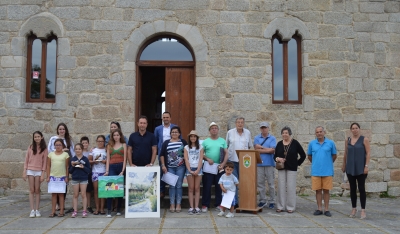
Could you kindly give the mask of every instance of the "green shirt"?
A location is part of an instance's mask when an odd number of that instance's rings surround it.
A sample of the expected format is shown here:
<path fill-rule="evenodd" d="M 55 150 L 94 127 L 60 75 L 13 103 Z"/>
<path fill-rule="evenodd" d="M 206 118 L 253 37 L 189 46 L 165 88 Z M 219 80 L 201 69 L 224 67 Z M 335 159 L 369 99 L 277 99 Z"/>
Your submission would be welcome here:
<path fill-rule="evenodd" d="M 212 159 L 215 163 L 219 163 L 220 161 L 220 149 L 221 147 L 225 149 L 227 148 L 227 144 L 225 140 L 223 138 L 219 137 L 218 139 L 214 140 L 210 138 L 205 139 L 202 144 L 202 145 L 204 149 L 204 153 L 207 158 Z"/>

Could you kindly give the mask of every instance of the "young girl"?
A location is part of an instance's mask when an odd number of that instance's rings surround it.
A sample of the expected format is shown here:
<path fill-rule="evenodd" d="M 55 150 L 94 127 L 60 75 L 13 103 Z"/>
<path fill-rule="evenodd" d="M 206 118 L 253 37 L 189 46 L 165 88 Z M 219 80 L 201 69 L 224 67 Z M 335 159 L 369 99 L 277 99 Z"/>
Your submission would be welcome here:
<path fill-rule="evenodd" d="M 199 137 L 196 131 L 192 130 L 188 136 L 188 140 L 189 144 L 185 146 L 184 150 L 184 154 L 185 162 L 187 170 L 186 172 L 189 189 L 189 197 L 190 209 L 188 210 L 188 214 L 199 214 L 202 212 L 199 208 L 200 187 L 200 183 L 202 175 L 202 165 L 203 155 L 201 152 L 202 147 L 199 143 Z M 195 196 L 193 200 L 193 193 L 195 193 Z"/>
<path fill-rule="evenodd" d="M 26 155 L 24 166 L 23 176 L 24 182 L 28 178 L 29 187 L 30 189 L 29 198 L 31 210 L 30 217 L 32 218 L 41 216 L 39 209 L 40 203 L 40 185 L 44 180 L 44 173 L 46 169 L 47 163 L 47 158 L 48 154 L 47 147 L 43 135 L 40 131 L 33 132 L 32 144 L 28 148 Z M 35 200 L 33 199 L 35 195 Z"/>
<path fill-rule="evenodd" d="M 69 157 L 68 153 L 64 152 L 63 150 L 65 147 L 64 143 L 62 139 L 56 139 L 54 142 L 55 151 L 50 153 L 49 152 L 47 163 L 47 182 L 54 181 L 65 181 L 65 183 L 68 183 L 68 179 L 69 173 L 68 174 Z M 64 217 L 64 193 L 52 193 L 52 212 L 48 217 L 54 217 L 55 215 L 56 206 L 57 198 L 59 199 L 60 210 L 59 217 Z"/>
<path fill-rule="evenodd" d="M 88 175 L 88 184 L 86 189 L 87 207 L 87 211 L 91 213 L 93 213 L 93 209 L 91 207 L 91 194 L 93 190 L 92 175 L 91 171 Z M 90 154 L 89 147 L 89 138 L 86 136 L 85 136 L 80 139 L 80 142 L 83 146 L 83 156 L 84 156 L 89 159 L 89 152 Z M 90 166 L 91 168 L 91 165 Z"/>
<path fill-rule="evenodd" d="M 111 134 L 112 136 L 107 146 L 107 157 L 106 172 L 104 175 L 114 176 L 118 175 L 123 176 L 126 165 L 127 153 L 127 148 L 125 143 L 124 137 L 120 129 L 115 129 Z M 107 207 L 108 211 L 107 213 L 107 217 L 111 217 L 111 212 L 112 202 L 113 198 L 107 198 Z M 121 206 L 123 202 L 120 196 L 117 200 L 117 216 L 121 215 Z"/>
<path fill-rule="evenodd" d="M 101 199 L 98 198 L 98 178 L 99 176 L 103 176 L 106 171 L 106 156 L 105 143 L 105 139 L 104 135 L 99 135 L 98 137 L 97 135 L 96 143 L 97 147 L 92 150 L 89 154 L 89 159 L 90 163 L 92 166 L 92 179 L 94 190 L 94 196 L 96 208 L 96 211 L 92 214 L 97 215 L 98 215 L 100 210 L 100 214 L 104 215 L 105 214 L 104 209 L 104 204 L 105 200 L 103 198 Z"/>
<path fill-rule="evenodd" d="M 110 134 L 106 135 L 105 145 L 107 146 L 110 139 L 111 134 L 113 131 L 118 129 L 122 131 L 121 127 L 119 123 L 120 122 L 114 121 L 113 120 L 110 124 Z M 128 140 L 124 135 L 123 139 L 124 137 L 125 142 L 128 142 Z"/>
<path fill-rule="evenodd" d="M 87 213 L 85 209 L 87 207 L 86 190 L 88 182 L 88 173 L 89 175 L 91 170 L 90 165 L 89 159 L 83 156 L 83 145 L 80 143 L 76 144 L 74 149 L 76 154 L 71 160 L 71 164 L 69 168 L 69 173 L 72 174 L 72 179 L 71 184 L 73 187 L 74 192 L 73 203 L 73 208 L 74 210 L 71 216 L 74 219 L 77 215 L 77 211 L 79 191 L 83 191 L 81 193 L 84 210 L 83 209 L 82 216 L 83 218 L 87 217 Z"/>

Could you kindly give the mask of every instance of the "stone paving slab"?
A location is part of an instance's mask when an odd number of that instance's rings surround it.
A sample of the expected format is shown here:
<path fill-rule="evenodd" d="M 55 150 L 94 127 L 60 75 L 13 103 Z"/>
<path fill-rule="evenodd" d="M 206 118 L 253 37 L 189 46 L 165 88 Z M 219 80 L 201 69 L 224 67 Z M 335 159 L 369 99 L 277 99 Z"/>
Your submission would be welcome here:
<path fill-rule="evenodd" d="M 128 233 L 152 233 L 214 233 L 218 234 L 269 233 L 279 234 L 304 233 L 400 233 L 400 199 L 367 198 L 367 219 L 363 220 L 359 219 L 360 212 L 357 213 L 358 218 L 348 218 L 351 208 L 349 197 L 333 197 L 329 206 L 333 217 L 319 216 L 314 216 L 313 213 L 316 208 L 315 197 L 299 197 L 296 211 L 291 214 L 284 212 L 278 213 L 271 209 L 265 208 L 256 215 L 249 212 L 236 213 L 234 218 L 217 217 L 218 212 L 213 209 L 199 215 L 187 215 L 187 209 L 183 209 L 181 213 L 171 213 L 166 209 L 161 210 L 161 218 L 126 219 L 122 216 L 107 218 L 103 215 L 90 215 L 86 218 L 82 218 L 80 210 L 77 218 L 72 219 L 69 214 L 62 218 L 57 217 L 51 218 L 47 217 L 51 211 L 50 196 L 44 195 L 41 200 L 41 208 L 42 218 L 29 218 L 29 204 L 27 195 L 14 195 L 0 198 L 0 234 L 7 233 L 55 233 L 59 234 L 74 233 L 89 233 L 110 234 L 118 232 L 119 234 Z M 71 198 L 67 198 L 67 207 L 70 207 Z"/>

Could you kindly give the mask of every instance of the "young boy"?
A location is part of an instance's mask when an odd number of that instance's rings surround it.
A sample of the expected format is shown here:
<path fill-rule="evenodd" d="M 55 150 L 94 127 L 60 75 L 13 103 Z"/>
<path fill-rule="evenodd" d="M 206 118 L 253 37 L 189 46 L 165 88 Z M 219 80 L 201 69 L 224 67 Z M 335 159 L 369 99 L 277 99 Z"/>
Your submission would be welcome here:
<path fill-rule="evenodd" d="M 86 191 L 87 204 L 88 206 L 86 210 L 91 213 L 93 213 L 93 209 L 91 207 L 91 199 L 90 201 L 91 195 L 92 190 L 93 192 L 92 174 L 90 173 L 88 176 L 88 183 Z M 87 136 L 83 136 L 80 140 L 80 142 L 83 146 L 84 147 L 83 152 L 83 157 L 84 155 L 87 159 L 88 157 L 90 152 L 89 147 L 89 139 Z"/>
<path fill-rule="evenodd" d="M 218 183 L 220 184 L 221 189 L 223 192 L 223 197 L 228 190 L 234 192 L 235 194 L 236 190 L 236 186 L 239 184 L 238 180 L 232 173 L 234 169 L 234 164 L 231 162 L 227 162 L 225 166 L 225 174 L 222 175 Z M 222 206 L 222 209 L 218 215 L 218 216 L 222 216 L 224 215 L 228 218 L 233 218 L 234 216 L 233 212 L 234 212 L 235 199 L 234 197 L 230 208 L 230 212 L 229 213 L 225 215 L 225 212 L 226 208 Z"/>

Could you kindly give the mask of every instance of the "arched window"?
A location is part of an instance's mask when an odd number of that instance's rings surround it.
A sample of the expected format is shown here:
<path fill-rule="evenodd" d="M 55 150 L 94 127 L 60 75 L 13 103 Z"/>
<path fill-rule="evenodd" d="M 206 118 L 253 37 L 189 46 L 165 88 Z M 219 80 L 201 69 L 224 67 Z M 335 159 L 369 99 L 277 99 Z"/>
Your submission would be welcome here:
<path fill-rule="evenodd" d="M 152 41 L 147 45 L 143 51 L 140 56 L 140 61 L 153 61 L 155 60 L 160 61 L 193 61 L 193 57 L 189 49 L 185 45 L 185 44 L 179 41 L 179 39 L 163 37 L 159 37 Z"/>
<path fill-rule="evenodd" d="M 39 38 L 35 35 L 31 34 L 28 38 L 28 42 L 26 74 L 27 78 L 26 89 L 26 102 L 55 102 L 56 86 L 57 60 L 57 38 L 54 34 L 46 38 Z"/>
<path fill-rule="evenodd" d="M 288 41 L 282 41 L 276 34 L 272 38 L 272 61 L 273 77 L 272 81 L 273 85 L 273 95 L 272 102 L 278 104 L 302 104 L 302 86 L 301 53 L 301 36 L 295 35 Z"/>

